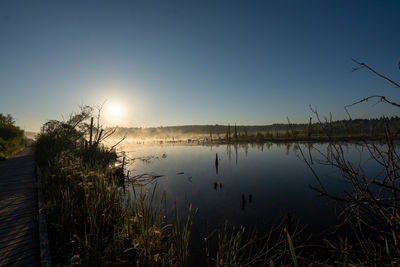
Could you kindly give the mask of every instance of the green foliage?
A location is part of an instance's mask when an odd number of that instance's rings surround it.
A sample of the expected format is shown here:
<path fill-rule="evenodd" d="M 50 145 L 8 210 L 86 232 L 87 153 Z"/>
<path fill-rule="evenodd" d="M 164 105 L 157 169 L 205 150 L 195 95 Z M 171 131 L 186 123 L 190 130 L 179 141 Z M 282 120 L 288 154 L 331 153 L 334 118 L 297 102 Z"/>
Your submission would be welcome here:
<path fill-rule="evenodd" d="M 291 238 L 289 233 L 287 229 L 285 227 L 285 230 L 289 247 L 291 254 L 293 262 L 295 266 L 296 267 L 298 267 L 297 258 L 295 252 L 294 246 Z"/>
<path fill-rule="evenodd" d="M 259 142 L 263 142 L 264 140 L 264 135 L 263 134 L 258 132 L 255 137 L 256 141 Z"/>
<path fill-rule="evenodd" d="M 192 209 L 192 205 L 190 203 L 189 210 L 188 215 L 187 215 L 185 223 L 182 224 L 180 217 L 176 209 L 175 210 L 175 221 L 172 229 L 173 245 L 175 262 L 180 266 L 189 266 L 189 246 L 193 221 Z"/>
<path fill-rule="evenodd" d="M 43 126 L 36 143 L 36 160 L 42 176 L 42 182 L 48 225 L 50 244 L 53 259 L 55 264 L 68 264 L 97 265 L 108 261 L 119 262 L 124 261 L 122 250 L 126 248 L 125 239 L 122 235 L 127 218 L 127 212 L 123 207 L 121 201 L 122 197 L 117 174 L 119 169 L 115 165 L 117 158 L 115 151 L 109 151 L 102 146 L 88 146 L 85 141 L 86 129 L 85 119 L 89 117 L 88 108 L 83 108 L 80 113 L 71 116 L 69 120 L 65 122 L 52 120 L 48 122 Z"/>
<path fill-rule="evenodd" d="M 83 265 L 95 265 L 113 257 L 119 250 L 121 243 L 119 236 L 124 211 L 121 206 L 119 190 L 115 182 L 109 180 L 110 176 L 104 175 L 103 170 L 85 167 L 72 153 L 64 152 L 52 164 L 41 168 L 42 181 L 48 225 L 50 244 L 53 259 L 56 264 L 68 263 L 72 257 L 78 255 Z"/>
<path fill-rule="evenodd" d="M 236 231 L 234 227 L 230 232 L 226 223 L 222 232 L 223 233 L 219 232 L 218 237 L 218 247 L 216 259 L 216 266 L 227 266 L 231 267 L 240 265 L 241 258 L 239 252 L 242 245 L 243 236 L 244 232 L 244 227 L 240 227 L 240 229 Z"/>
<path fill-rule="evenodd" d="M 91 116 L 91 109 L 88 107 L 83 107 L 79 113 L 71 115 L 69 120 L 65 121 L 50 120 L 43 125 L 39 136 L 36 142 L 36 159 L 39 165 L 43 165 L 47 164 L 49 160 L 52 161 L 57 160 L 57 157 L 63 152 L 68 151 L 72 152 L 85 153 L 84 149 L 82 149 L 85 142 L 85 138 L 87 126 L 84 122 Z"/>
<path fill-rule="evenodd" d="M 137 257 L 136 262 L 139 262 L 143 265 L 150 266 L 154 266 L 170 260 L 167 251 L 168 245 L 165 241 L 165 237 L 169 234 L 166 231 L 166 223 L 162 220 L 160 204 L 166 199 L 164 194 L 160 199 L 156 190 L 156 185 L 152 188 L 151 192 L 145 192 L 142 186 L 138 191 L 132 186 L 131 188 L 135 199 L 131 200 L 131 195 L 129 190 L 128 195 L 128 205 L 127 210 L 129 213 L 128 220 L 126 226 L 127 231 L 124 235 L 130 244 L 128 250 L 132 252 Z"/>
<path fill-rule="evenodd" d="M 0 113 L 0 125 L 10 126 L 15 124 L 15 121 L 10 114 L 4 115 Z"/>
<path fill-rule="evenodd" d="M 4 115 L 0 113 L 0 159 L 8 157 L 17 152 L 23 148 L 25 144 L 24 131 L 19 128 L 20 127 L 14 126 L 15 122 L 11 115 Z"/>

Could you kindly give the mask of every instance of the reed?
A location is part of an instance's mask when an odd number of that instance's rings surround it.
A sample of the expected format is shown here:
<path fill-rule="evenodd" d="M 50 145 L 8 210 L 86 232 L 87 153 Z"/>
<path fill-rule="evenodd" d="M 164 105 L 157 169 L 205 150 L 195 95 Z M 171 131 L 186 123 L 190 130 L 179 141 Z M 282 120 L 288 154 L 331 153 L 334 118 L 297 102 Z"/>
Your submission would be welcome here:
<path fill-rule="evenodd" d="M 193 222 L 192 205 L 190 203 L 188 214 L 185 221 L 182 221 L 177 210 L 175 205 L 175 220 L 172 229 L 173 246 L 175 257 L 176 262 L 178 266 L 189 266 L 189 256 L 190 248 L 189 250 L 190 243 L 191 231 Z"/>
<path fill-rule="evenodd" d="M 216 266 L 238 266 L 241 262 L 241 256 L 239 252 L 243 240 L 243 236 L 245 229 L 244 227 L 241 227 L 236 231 L 234 227 L 230 232 L 227 225 L 226 222 L 223 231 L 219 231 L 218 238 L 218 248 L 216 258 Z"/>

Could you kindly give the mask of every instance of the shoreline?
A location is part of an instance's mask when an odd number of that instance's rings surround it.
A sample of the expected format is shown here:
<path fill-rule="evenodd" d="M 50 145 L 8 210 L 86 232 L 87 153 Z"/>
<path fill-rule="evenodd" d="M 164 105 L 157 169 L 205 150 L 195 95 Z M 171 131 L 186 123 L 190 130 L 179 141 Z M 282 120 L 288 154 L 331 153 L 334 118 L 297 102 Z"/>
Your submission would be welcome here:
<path fill-rule="evenodd" d="M 148 144 L 157 145 L 211 145 L 225 145 L 262 144 L 271 143 L 275 144 L 294 143 L 334 143 L 338 142 L 345 143 L 355 143 L 378 142 L 386 142 L 386 138 L 380 138 L 366 137 L 362 138 L 358 137 L 332 137 L 330 138 L 304 138 L 282 139 L 277 139 L 249 140 L 236 140 L 228 141 L 223 139 L 213 140 L 192 139 L 171 141 L 159 140 L 143 140 L 139 142 L 134 141 L 126 142 L 136 145 L 150 145 Z M 393 141 L 396 142 L 400 141 L 400 138 L 392 138 Z"/>

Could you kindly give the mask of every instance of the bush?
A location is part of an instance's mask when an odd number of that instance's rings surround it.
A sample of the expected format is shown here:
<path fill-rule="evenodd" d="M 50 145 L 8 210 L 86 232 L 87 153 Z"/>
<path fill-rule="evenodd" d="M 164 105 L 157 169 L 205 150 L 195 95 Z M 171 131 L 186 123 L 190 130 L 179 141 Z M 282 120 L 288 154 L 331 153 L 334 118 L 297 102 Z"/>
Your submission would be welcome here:
<path fill-rule="evenodd" d="M 23 148 L 25 144 L 24 133 L 25 132 L 15 125 L 15 122 L 11 115 L 4 115 L 0 113 L 0 159 L 5 159 L 14 154 Z"/>

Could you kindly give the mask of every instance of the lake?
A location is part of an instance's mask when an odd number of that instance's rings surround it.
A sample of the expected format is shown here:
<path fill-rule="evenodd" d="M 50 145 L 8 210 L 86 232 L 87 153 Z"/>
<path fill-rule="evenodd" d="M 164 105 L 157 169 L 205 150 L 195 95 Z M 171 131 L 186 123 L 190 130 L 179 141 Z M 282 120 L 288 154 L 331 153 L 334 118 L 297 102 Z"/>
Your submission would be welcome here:
<path fill-rule="evenodd" d="M 249 144 L 206 146 L 198 145 L 150 144 L 142 145 L 126 143 L 123 148 L 130 158 L 141 158 L 146 160 L 133 160 L 129 166 L 130 176 L 146 173 L 163 176 L 155 179 L 159 192 L 166 192 L 166 211 L 170 216 L 174 210 L 175 205 L 180 213 L 187 214 L 190 202 L 196 210 L 194 228 L 195 235 L 205 235 L 208 229 L 220 226 L 226 221 L 233 225 L 244 225 L 249 228 L 258 227 L 267 227 L 289 215 L 300 220 L 301 225 L 306 226 L 306 232 L 315 233 L 337 223 L 337 213 L 333 202 L 310 188 L 310 185 L 318 187 L 317 181 L 305 162 L 301 158 L 298 145 L 289 143 L 281 144 Z M 315 168 L 327 189 L 334 193 L 340 193 L 344 191 L 345 185 L 337 169 L 330 166 L 323 166 L 316 163 Z M 368 155 L 357 146 L 348 144 L 343 146 L 348 159 L 356 163 L 361 162 L 368 171 L 375 171 L 368 163 Z M 327 149 L 327 144 L 314 144 L 313 147 L 323 151 Z M 301 144 L 300 148 L 308 154 L 308 144 Z M 216 155 L 218 155 L 218 172 L 215 165 Z M 312 149 L 312 153 L 316 155 L 316 150 Z"/>

